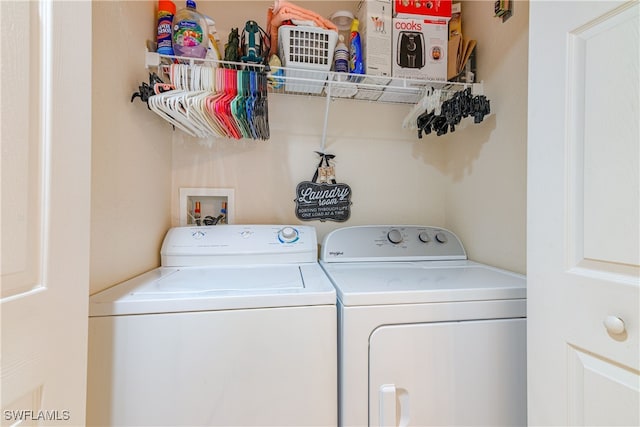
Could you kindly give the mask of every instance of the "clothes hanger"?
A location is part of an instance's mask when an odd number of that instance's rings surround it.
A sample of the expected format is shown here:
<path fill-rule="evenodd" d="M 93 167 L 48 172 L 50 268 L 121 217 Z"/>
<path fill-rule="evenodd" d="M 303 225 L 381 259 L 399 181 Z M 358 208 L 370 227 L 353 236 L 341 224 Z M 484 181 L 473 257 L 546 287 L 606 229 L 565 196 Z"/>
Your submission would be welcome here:
<path fill-rule="evenodd" d="M 251 132 L 248 123 L 245 105 L 246 96 L 245 77 L 248 72 L 243 70 L 236 72 L 236 83 L 237 87 L 236 96 L 230 101 L 230 107 L 232 115 L 241 133 L 243 138 L 251 138 Z"/>
<path fill-rule="evenodd" d="M 216 77 L 213 83 L 213 92 L 204 99 L 204 107 L 208 117 L 211 121 L 220 136 L 225 137 L 230 137 L 230 134 L 227 129 L 226 125 L 216 112 L 216 103 L 224 96 L 224 92 L 221 89 L 223 86 L 224 73 L 222 68 L 217 68 L 213 71 Z"/>
<path fill-rule="evenodd" d="M 212 67 L 205 67 L 199 66 L 191 69 L 192 77 L 192 87 L 195 91 L 188 94 L 186 99 L 187 105 L 187 114 L 202 130 L 208 136 L 225 136 L 220 130 L 216 123 L 212 120 L 206 108 L 205 103 L 207 97 L 211 96 L 214 86 L 214 75 Z"/>
<path fill-rule="evenodd" d="M 435 110 L 431 112 L 427 110 L 417 118 L 418 137 L 422 139 L 422 131 L 429 135 L 433 129 L 438 136 L 455 131 L 455 126 L 459 124 L 462 119 L 470 116 L 474 116 L 474 123 L 480 123 L 486 115 L 490 114 L 490 101 L 483 95 L 473 95 L 471 87 L 467 87 L 454 93 L 451 97 L 443 101 L 439 111 Z"/>
<path fill-rule="evenodd" d="M 261 119 L 256 109 L 256 105 L 258 97 L 257 90 L 257 77 L 258 73 L 255 71 L 251 71 L 247 73 L 246 82 L 247 88 L 246 93 L 245 108 L 247 120 L 252 137 L 254 140 L 261 139 L 261 136 L 258 124 Z"/>
<path fill-rule="evenodd" d="M 163 88 L 164 92 L 148 98 L 150 109 L 177 128 L 192 136 L 202 138 L 210 136 L 223 137 L 234 139 L 244 139 L 265 140 L 269 138 L 267 90 L 267 79 L 265 71 L 256 71 L 253 67 L 243 70 L 188 64 L 175 63 L 170 65 L 167 72 L 172 83 Z"/>
<path fill-rule="evenodd" d="M 199 66 L 189 66 L 185 64 L 174 64 L 176 65 L 172 71 L 172 77 L 177 87 L 183 89 L 174 91 L 170 95 L 164 99 L 164 104 L 168 113 L 184 127 L 190 129 L 192 134 L 198 137 L 206 137 L 211 135 L 211 131 L 206 120 L 202 116 L 197 107 L 198 104 L 193 100 L 207 92 L 203 90 L 206 78 L 203 78 L 203 67 Z"/>
<path fill-rule="evenodd" d="M 259 140 L 265 140 L 269 139 L 268 111 L 267 106 L 267 80 L 266 73 L 262 72 L 255 72 L 252 80 L 253 96 L 254 94 L 253 111 L 254 123 Z"/>
<path fill-rule="evenodd" d="M 270 137 L 269 119 L 268 108 L 268 86 L 267 73 L 263 71 L 258 74 L 258 91 L 259 97 L 256 109 L 260 117 L 260 126 L 262 138 L 264 140 L 268 140 Z"/>
<path fill-rule="evenodd" d="M 182 109 L 176 106 L 175 98 L 178 92 L 183 92 L 175 90 L 150 97 L 150 106 L 152 110 L 176 127 L 188 134 L 195 137 L 197 134 L 183 114 Z"/>
<path fill-rule="evenodd" d="M 215 104 L 215 112 L 225 125 L 225 127 L 230 138 L 239 139 L 241 138 L 241 134 L 232 115 L 230 107 L 230 103 L 235 97 L 237 89 L 235 87 L 237 69 L 224 69 L 221 71 L 223 71 L 222 87 L 219 88 L 223 91 L 223 96 L 219 98 Z"/>
<path fill-rule="evenodd" d="M 433 86 L 426 89 L 424 94 L 420 101 L 414 105 L 408 115 L 404 118 L 403 122 L 402 127 L 406 129 L 416 129 L 416 125 L 418 117 L 425 112 L 433 110 L 435 102 L 439 102 L 440 94 L 440 90 L 436 90 Z"/>

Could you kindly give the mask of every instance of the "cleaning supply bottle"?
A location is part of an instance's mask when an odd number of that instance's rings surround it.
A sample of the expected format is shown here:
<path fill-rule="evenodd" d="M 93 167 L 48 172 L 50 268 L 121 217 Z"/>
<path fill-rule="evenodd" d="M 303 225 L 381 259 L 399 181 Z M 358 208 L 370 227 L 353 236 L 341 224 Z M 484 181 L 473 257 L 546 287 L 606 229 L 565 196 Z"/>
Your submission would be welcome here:
<path fill-rule="evenodd" d="M 157 16 L 158 21 L 157 32 L 157 51 L 159 54 L 170 55 L 174 55 L 172 37 L 172 22 L 176 11 L 176 7 L 172 0 L 159 0 Z"/>
<path fill-rule="evenodd" d="M 194 216 L 194 223 L 198 226 L 202 225 L 201 224 L 201 205 L 200 201 L 196 201 L 195 204 L 194 213 L 193 218 Z"/>
<path fill-rule="evenodd" d="M 349 73 L 354 74 L 364 74 L 364 66 L 362 54 L 362 47 L 361 40 L 359 32 L 359 19 L 353 19 L 351 27 L 350 39 L 349 58 Z M 354 79 L 360 80 L 360 78 L 356 78 Z"/>
<path fill-rule="evenodd" d="M 339 34 L 339 41 L 335 48 L 334 55 L 334 71 L 347 73 L 349 70 L 349 51 L 347 47 L 344 42 L 344 36 Z"/>
<path fill-rule="evenodd" d="M 206 18 L 196 10 L 196 3 L 192 0 L 187 0 L 185 8 L 179 10 L 175 15 L 173 19 L 173 29 L 172 36 L 174 53 L 178 56 L 200 58 L 204 58 L 207 53 L 207 49 L 209 42 L 208 34 L 209 34 Z"/>
<path fill-rule="evenodd" d="M 206 56 L 207 59 L 222 60 L 223 58 L 219 48 L 218 43 L 220 39 L 217 33 L 215 22 L 211 17 L 204 15 L 208 26 L 208 33 L 209 43 Z"/>
<path fill-rule="evenodd" d="M 270 86 L 274 89 L 278 89 L 282 87 L 283 83 L 284 70 L 282 68 L 282 63 L 279 57 L 274 53 L 270 58 L 268 63 L 271 70 L 267 77 Z"/>
<path fill-rule="evenodd" d="M 218 217 L 218 224 L 227 224 L 227 202 L 222 202 L 222 204 L 220 214 Z"/>

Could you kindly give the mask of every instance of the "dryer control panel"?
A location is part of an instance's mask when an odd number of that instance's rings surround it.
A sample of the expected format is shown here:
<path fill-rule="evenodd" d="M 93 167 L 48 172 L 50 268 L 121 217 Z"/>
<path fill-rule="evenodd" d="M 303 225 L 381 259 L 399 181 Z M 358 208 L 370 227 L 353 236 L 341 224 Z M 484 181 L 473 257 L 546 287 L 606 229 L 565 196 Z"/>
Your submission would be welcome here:
<path fill-rule="evenodd" d="M 321 259 L 326 262 L 383 261 L 417 261 L 440 260 L 463 260 L 467 259 L 466 253 L 459 239 L 453 232 L 439 227 L 404 225 L 378 225 L 376 226 L 356 226 L 337 229 L 326 236 L 322 244 Z"/>
<path fill-rule="evenodd" d="M 165 237 L 161 250 L 161 265 L 167 267 L 248 264 L 262 263 L 279 264 L 310 262 L 317 262 L 317 240 L 315 228 L 311 226 L 295 225 L 225 225 L 221 226 L 192 226 L 171 228 Z"/>

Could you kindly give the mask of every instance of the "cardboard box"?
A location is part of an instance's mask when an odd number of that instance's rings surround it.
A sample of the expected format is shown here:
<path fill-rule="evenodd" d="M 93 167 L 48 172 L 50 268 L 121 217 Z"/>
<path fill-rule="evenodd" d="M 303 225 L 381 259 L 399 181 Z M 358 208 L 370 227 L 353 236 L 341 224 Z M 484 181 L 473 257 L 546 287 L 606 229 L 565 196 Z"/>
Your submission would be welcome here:
<path fill-rule="evenodd" d="M 373 76 L 385 76 L 390 77 L 392 70 L 392 4 L 391 0 L 364 0 L 359 3 L 357 13 L 357 17 L 360 23 L 359 27 L 362 45 L 365 70 L 365 74 Z"/>
<path fill-rule="evenodd" d="M 456 81 L 473 82 L 475 75 L 475 64 L 469 64 L 469 61 L 473 54 L 476 44 L 476 40 L 471 40 L 464 37 L 462 29 L 461 8 L 461 3 L 453 3 L 452 10 L 452 17 L 449 23 L 448 63 L 447 81 L 451 81 L 455 79 Z"/>
<path fill-rule="evenodd" d="M 452 14 L 452 0 L 394 0 L 393 17 L 403 18 L 410 17 L 406 15 L 423 15 L 437 17 L 450 18 Z"/>
<path fill-rule="evenodd" d="M 393 60 L 392 77 L 422 79 L 436 81 L 447 81 L 448 23 L 448 19 L 422 16 L 417 15 L 410 18 L 393 18 Z"/>
<path fill-rule="evenodd" d="M 454 3 L 452 7 L 452 14 L 451 18 L 449 22 L 449 38 L 454 37 L 452 36 L 458 35 L 463 36 L 462 30 L 461 7 L 461 3 Z"/>
<path fill-rule="evenodd" d="M 463 72 L 476 46 L 476 40 L 471 40 L 463 38 L 460 34 L 451 36 L 449 40 L 448 45 L 448 63 L 447 80 L 451 80 Z"/>

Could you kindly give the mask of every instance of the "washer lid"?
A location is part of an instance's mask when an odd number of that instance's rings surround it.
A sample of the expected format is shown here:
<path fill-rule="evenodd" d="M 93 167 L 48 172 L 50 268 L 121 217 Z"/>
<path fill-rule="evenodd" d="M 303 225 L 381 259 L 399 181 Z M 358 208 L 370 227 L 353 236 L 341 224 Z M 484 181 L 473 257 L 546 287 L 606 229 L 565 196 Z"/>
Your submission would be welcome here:
<path fill-rule="evenodd" d="M 197 267 L 160 267 L 94 295 L 90 299 L 90 317 L 118 315 L 237 309 L 282 307 L 335 304 L 336 298 L 334 288 L 317 263 L 305 264 L 225 266 Z"/>
<path fill-rule="evenodd" d="M 320 263 L 327 273 L 336 287 L 338 298 L 346 306 L 401 304 L 518 299 L 526 298 L 526 285 L 524 276 L 469 261 L 458 261 L 390 262 L 334 263 Z"/>

